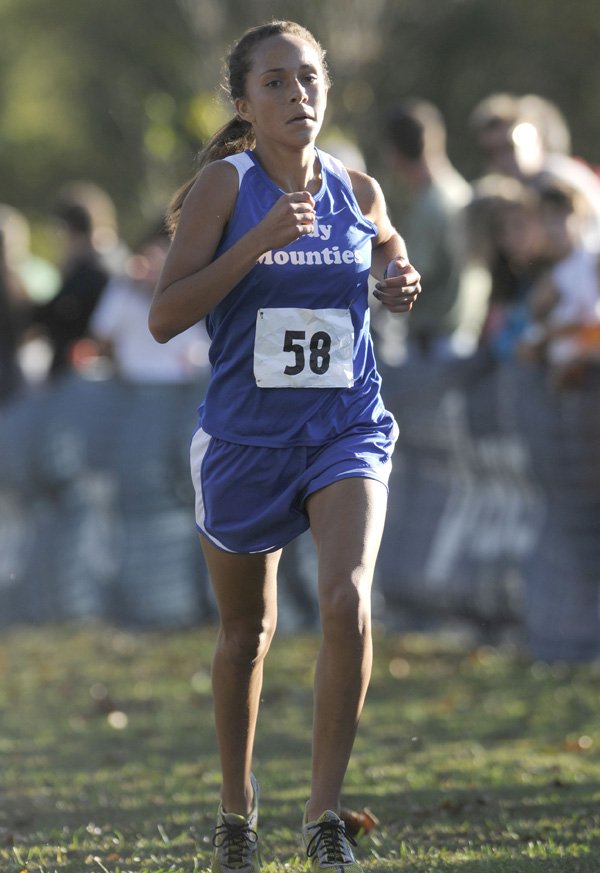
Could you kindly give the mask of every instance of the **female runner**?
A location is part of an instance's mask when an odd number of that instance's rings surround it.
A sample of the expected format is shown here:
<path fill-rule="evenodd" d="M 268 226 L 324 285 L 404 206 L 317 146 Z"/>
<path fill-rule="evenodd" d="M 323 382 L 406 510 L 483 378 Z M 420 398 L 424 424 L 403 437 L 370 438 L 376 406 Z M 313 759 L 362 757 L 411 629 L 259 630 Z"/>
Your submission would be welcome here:
<path fill-rule="evenodd" d="M 149 326 L 157 341 L 165 342 L 205 317 L 211 340 L 212 375 L 191 447 L 192 475 L 196 491 L 196 520 L 221 619 L 212 671 L 216 730 L 222 770 L 221 802 L 214 837 L 213 873 L 261 870 L 257 831 L 258 786 L 252 771 L 252 755 L 265 658 L 275 630 L 277 565 L 284 545 L 310 527 L 318 554 L 318 593 L 323 637 L 315 671 L 311 790 L 301 827 L 306 850 L 315 871 L 331 868 L 360 873 L 340 812 L 340 794 L 369 680 L 372 660 L 370 589 L 386 512 L 387 484 L 398 426 L 383 404 L 369 329 L 368 274 L 379 278 L 374 295 L 395 314 L 409 311 L 420 291 L 419 275 L 409 264 L 404 243 L 389 221 L 381 187 L 369 176 L 349 169 L 314 145 L 323 121 L 330 84 L 323 50 L 311 33 L 296 23 L 282 21 L 253 28 L 245 33 L 229 55 L 229 89 L 236 115 L 205 147 L 198 175 L 175 197 L 169 216 L 175 235 L 150 309 Z"/>

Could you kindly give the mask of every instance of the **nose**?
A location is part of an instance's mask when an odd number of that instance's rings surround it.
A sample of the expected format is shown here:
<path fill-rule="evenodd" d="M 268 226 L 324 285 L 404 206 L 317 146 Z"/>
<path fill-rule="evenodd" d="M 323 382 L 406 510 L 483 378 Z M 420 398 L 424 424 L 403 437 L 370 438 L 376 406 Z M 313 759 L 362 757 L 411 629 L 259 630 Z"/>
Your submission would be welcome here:
<path fill-rule="evenodd" d="M 290 101 L 295 103 L 296 102 L 304 102 L 308 99 L 306 90 L 302 84 L 298 79 L 294 79 L 291 88 Z"/>

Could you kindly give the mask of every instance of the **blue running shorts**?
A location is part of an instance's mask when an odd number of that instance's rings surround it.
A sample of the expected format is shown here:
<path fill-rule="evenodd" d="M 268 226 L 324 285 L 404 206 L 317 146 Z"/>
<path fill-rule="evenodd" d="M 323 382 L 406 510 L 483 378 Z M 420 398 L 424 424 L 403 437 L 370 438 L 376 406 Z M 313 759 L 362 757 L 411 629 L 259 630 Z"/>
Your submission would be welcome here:
<path fill-rule="evenodd" d="M 195 432 L 190 449 L 191 471 L 196 497 L 196 523 L 199 531 L 215 546 L 223 551 L 243 554 L 277 551 L 309 528 L 309 520 L 304 505 L 308 496 L 319 489 L 345 478 L 368 478 L 380 481 L 387 487 L 391 466 L 391 457 L 398 434 L 394 419 L 389 427 L 359 426 L 346 431 L 328 443 L 318 446 L 295 446 L 288 448 L 259 447 L 232 443 L 211 436 L 200 428 Z"/>

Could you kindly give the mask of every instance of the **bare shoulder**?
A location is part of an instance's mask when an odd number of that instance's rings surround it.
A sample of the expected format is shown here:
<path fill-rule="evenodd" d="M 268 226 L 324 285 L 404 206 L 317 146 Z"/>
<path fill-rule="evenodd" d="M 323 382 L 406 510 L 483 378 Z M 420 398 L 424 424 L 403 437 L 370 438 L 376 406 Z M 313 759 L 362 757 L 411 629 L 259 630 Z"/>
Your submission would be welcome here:
<path fill-rule="evenodd" d="M 231 215 L 237 196 L 239 184 L 238 171 L 232 163 L 224 160 L 217 160 L 206 165 L 200 172 L 185 199 L 182 211 L 182 219 L 188 221 L 205 220 L 208 214 L 213 218 L 220 219 L 223 224 L 227 222 Z"/>
<path fill-rule="evenodd" d="M 385 199 L 380 184 L 374 178 L 363 172 L 355 170 L 348 170 L 355 196 L 363 214 L 375 221 L 381 215 L 382 209 L 385 213 Z"/>
<path fill-rule="evenodd" d="M 364 172 L 353 170 L 348 170 L 355 196 L 362 213 L 376 225 L 381 233 L 387 233 L 389 222 L 384 194 L 378 181 Z"/>
<path fill-rule="evenodd" d="M 185 197 L 175 232 L 163 271 L 162 284 L 165 286 L 200 269 L 210 262 L 214 256 L 226 226 L 232 216 L 236 201 L 239 184 L 237 169 L 230 162 L 219 160 L 206 165 L 199 173 Z"/>

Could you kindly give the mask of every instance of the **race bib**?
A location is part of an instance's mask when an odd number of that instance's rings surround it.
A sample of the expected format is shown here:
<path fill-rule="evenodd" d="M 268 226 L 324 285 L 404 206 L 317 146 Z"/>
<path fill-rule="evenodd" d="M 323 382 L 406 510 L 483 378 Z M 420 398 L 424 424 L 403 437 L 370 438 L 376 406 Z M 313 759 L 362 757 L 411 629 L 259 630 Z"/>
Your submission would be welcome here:
<path fill-rule="evenodd" d="M 349 310 L 334 309 L 270 308 L 258 310 L 257 314 L 254 350 L 254 375 L 259 388 L 346 388 L 354 385 L 353 362 L 354 331 Z"/>

